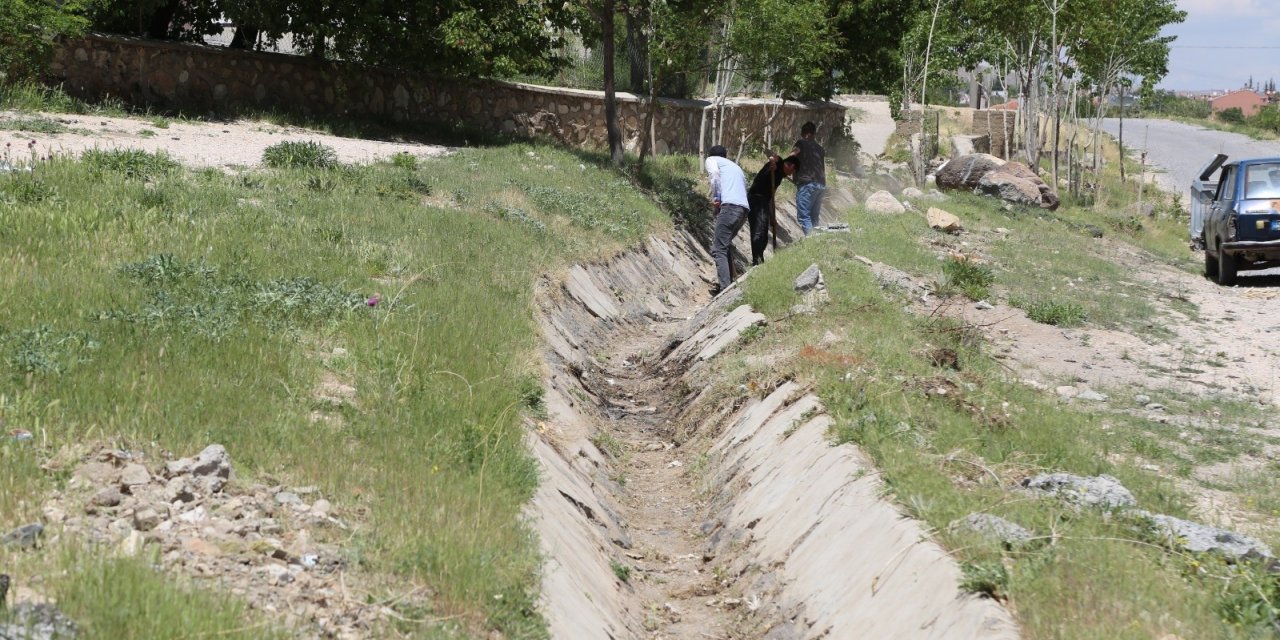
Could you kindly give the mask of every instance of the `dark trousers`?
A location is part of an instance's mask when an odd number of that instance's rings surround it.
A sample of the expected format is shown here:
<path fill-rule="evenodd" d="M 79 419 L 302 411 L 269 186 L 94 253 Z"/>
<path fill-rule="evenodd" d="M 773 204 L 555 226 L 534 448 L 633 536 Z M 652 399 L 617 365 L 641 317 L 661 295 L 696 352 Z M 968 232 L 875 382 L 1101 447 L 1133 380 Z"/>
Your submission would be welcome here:
<path fill-rule="evenodd" d="M 748 217 L 750 233 L 750 242 L 752 254 L 752 264 L 757 265 L 764 262 L 764 252 L 768 244 L 770 226 L 769 211 L 769 197 L 764 195 L 748 194 L 748 199 L 750 206 Z"/>
<path fill-rule="evenodd" d="M 717 267 L 718 286 L 720 290 L 727 288 L 732 282 L 730 262 L 731 258 L 730 251 L 732 242 L 746 220 L 747 208 L 738 205 L 728 204 L 722 204 L 714 222 L 714 236 L 710 253 Z"/>

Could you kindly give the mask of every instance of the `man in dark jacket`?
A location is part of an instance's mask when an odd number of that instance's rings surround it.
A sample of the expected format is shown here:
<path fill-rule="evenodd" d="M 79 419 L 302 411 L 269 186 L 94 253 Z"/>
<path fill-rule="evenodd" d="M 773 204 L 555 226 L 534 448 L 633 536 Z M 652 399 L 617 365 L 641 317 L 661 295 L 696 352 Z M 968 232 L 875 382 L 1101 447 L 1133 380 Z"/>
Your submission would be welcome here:
<path fill-rule="evenodd" d="M 825 187 L 825 150 L 815 139 L 817 126 L 812 122 L 806 122 L 801 128 L 801 137 L 796 143 L 791 153 L 800 158 L 800 169 L 794 179 L 797 186 L 797 219 L 803 230 L 807 236 L 815 226 L 819 226 L 820 215 Z"/>
<path fill-rule="evenodd" d="M 783 179 L 794 176 L 800 161 L 795 155 L 781 160 L 776 154 L 770 153 L 768 162 L 759 170 L 747 192 L 749 204 L 748 220 L 750 229 L 750 241 L 752 253 L 752 265 L 758 265 L 764 262 L 764 252 L 768 243 L 769 228 L 772 221 L 770 216 L 776 191 Z"/>

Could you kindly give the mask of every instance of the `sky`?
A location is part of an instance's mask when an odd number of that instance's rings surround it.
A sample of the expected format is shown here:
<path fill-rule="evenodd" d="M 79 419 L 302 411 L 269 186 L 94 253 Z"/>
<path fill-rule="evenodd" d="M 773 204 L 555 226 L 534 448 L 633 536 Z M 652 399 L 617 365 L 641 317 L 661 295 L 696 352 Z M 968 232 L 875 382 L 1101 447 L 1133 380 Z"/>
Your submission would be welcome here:
<path fill-rule="evenodd" d="M 1178 36 L 1171 46 L 1168 73 L 1158 86 L 1165 89 L 1182 90 L 1234 89 L 1242 87 L 1252 74 L 1256 85 L 1273 78 L 1280 85 L 1280 0 L 1177 0 L 1177 6 L 1188 14 L 1185 22 L 1166 28 L 1164 34 Z M 1220 47 L 1273 47 L 1268 49 L 1226 48 Z"/>

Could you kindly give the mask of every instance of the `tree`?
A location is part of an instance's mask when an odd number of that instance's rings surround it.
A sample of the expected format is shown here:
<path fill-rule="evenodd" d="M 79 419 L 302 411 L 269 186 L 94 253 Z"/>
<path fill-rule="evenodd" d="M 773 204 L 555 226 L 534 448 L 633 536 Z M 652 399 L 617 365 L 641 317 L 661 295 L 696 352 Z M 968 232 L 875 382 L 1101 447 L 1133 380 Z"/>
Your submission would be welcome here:
<path fill-rule="evenodd" d="M 620 130 L 617 115 L 615 88 L 615 53 L 614 30 L 616 15 L 614 0 L 602 0 L 600 19 L 603 45 L 604 71 L 604 90 L 605 96 L 604 105 L 607 136 L 611 160 L 615 166 L 621 166 L 623 159 L 623 153 Z"/>
<path fill-rule="evenodd" d="M 54 39 L 59 36 L 74 36 L 82 33 L 88 22 L 82 14 L 85 5 L 76 1 L 55 2 L 51 0 L 3 0 L 0 4 L 0 84 L 32 79 L 42 73 L 53 52 Z"/>
<path fill-rule="evenodd" d="M 841 46 L 832 64 L 835 80 L 841 89 L 861 92 L 895 94 L 903 75 L 902 41 L 921 13 L 932 6 L 927 0 L 827 0 L 830 27 L 840 36 Z"/>

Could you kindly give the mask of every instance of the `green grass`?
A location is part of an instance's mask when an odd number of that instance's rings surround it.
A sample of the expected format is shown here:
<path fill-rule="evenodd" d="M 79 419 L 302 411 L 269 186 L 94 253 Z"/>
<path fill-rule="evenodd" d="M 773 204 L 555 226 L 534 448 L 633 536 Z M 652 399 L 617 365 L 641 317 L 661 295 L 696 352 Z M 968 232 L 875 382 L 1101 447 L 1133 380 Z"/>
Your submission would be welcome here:
<path fill-rule="evenodd" d="M 541 557 L 521 514 L 537 482 L 537 469 L 523 447 L 522 417 L 540 415 L 534 291 L 538 278 L 577 261 L 609 255 L 670 223 L 666 214 L 621 176 L 586 157 L 537 144 L 462 150 L 447 157 L 360 167 L 267 170 L 230 176 L 218 171 L 186 171 L 162 155 L 99 151 L 78 161 L 56 158 L 21 176 L 0 176 L 0 193 L 10 194 L 26 183 L 46 185 L 57 197 L 32 200 L 0 197 L 0 237 L 7 248 L 0 260 L 0 421 L 37 433 L 37 447 L 0 443 L 0 530 L 39 518 L 39 495 L 59 487 L 63 478 L 40 471 L 40 463 L 68 443 L 105 440 L 130 448 L 191 454 L 212 442 L 226 445 L 242 478 L 262 476 L 318 487 L 340 508 L 359 516 L 355 533 L 345 545 L 355 566 L 405 584 L 422 584 L 433 594 L 430 615 L 474 636 L 543 637 L 546 629 L 535 610 Z M 111 637 L 153 637 L 147 615 L 198 633 L 222 631 L 240 614 L 235 603 L 198 604 L 159 578 L 137 578 L 133 564 L 83 568 L 107 576 L 78 585 L 72 609 L 82 623 Z M 325 366 L 315 354 L 339 346 L 349 351 L 341 371 L 359 391 L 340 428 L 310 421 L 312 391 Z M 124 577 L 133 585 L 119 597 L 153 606 L 116 607 L 105 585 Z M 447 636 L 444 626 L 406 625 L 410 636 Z M 38 558 L 50 572 L 73 566 L 48 550 Z M 140 635 L 115 635 L 133 619 Z M 208 608 L 208 615 L 184 614 L 194 607 Z"/>
<path fill-rule="evenodd" d="M 896 294 L 884 291 L 870 270 L 850 258 L 871 248 L 855 234 L 828 234 L 787 249 L 746 280 L 746 300 L 771 318 L 770 340 L 743 346 L 744 355 L 815 344 L 830 327 L 842 327 L 841 341 L 822 346 L 841 357 L 798 359 L 753 370 L 749 367 L 729 368 L 731 385 L 765 386 L 767 378 L 792 378 L 815 387 L 834 420 L 833 438 L 857 443 L 872 459 L 899 503 L 937 532 L 942 542 L 967 568 L 964 585 L 1008 600 L 1028 638 L 1146 638 L 1162 636 L 1244 638 L 1266 636 L 1265 616 L 1248 618 L 1231 614 L 1231 597 L 1240 597 L 1245 608 L 1266 603 L 1246 595 L 1241 577 L 1211 558 L 1196 558 L 1163 549 L 1138 522 L 1019 496 L 1008 489 L 1022 478 L 1039 472 L 1064 471 L 1085 475 L 1114 474 L 1134 493 L 1142 509 L 1188 518 L 1192 501 L 1170 479 L 1146 470 L 1125 455 L 1139 452 L 1175 464 L 1178 453 L 1163 450 L 1164 432 L 1145 437 L 1137 419 L 1117 427 L 1116 417 L 1062 404 L 1057 398 L 1022 385 L 987 352 L 981 337 L 958 323 L 907 313 Z M 977 511 L 1000 515 L 1029 529 L 1039 540 L 1024 548 L 1009 550 L 966 534 L 947 532 L 949 522 Z M 793 276 L 814 261 L 823 268 L 831 299 L 817 316 L 780 320 L 799 299 L 790 284 Z M 958 368 L 938 367 L 928 355 L 940 348 L 954 350 Z M 944 396 L 931 391 L 940 387 L 950 390 Z"/>

